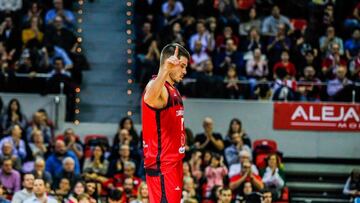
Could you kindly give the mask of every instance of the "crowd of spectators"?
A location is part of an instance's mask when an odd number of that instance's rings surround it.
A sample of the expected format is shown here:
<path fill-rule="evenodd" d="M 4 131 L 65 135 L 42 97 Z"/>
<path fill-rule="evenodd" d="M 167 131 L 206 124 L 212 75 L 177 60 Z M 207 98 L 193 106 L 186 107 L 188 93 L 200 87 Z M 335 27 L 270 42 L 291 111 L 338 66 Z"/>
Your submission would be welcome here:
<path fill-rule="evenodd" d="M 73 117 L 70 112 L 73 112 L 75 89 L 81 82 L 82 76 L 81 70 L 88 68 L 87 60 L 81 52 L 80 41 L 77 36 L 77 23 L 75 15 L 76 5 L 74 0 L 65 1 L 61 0 L 31 0 L 27 1 L 19 0 L 13 0 L 11 1 L 1 1 L 0 8 L 0 91 L 5 92 L 26 92 L 46 94 L 53 93 L 63 93 L 67 95 L 68 117 L 68 121 Z"/>
<path fill-rule="evenodd" d="M 180 86 L 184 95 L 192 97 L 213 98 L 294 100 L 307 101 L 352 101 L 353 90 L 357 101 L 360 100 L 360 92 L 359 88 L 360 74 L 360 7 L 359 1 L 311 0 L 298 1 L 254 0 L 155 0 L 149 1 L 141 0 L 135 2 L 136 64 L 136 78 L 143 89 L 151 77 L 157 73 L 161 48 L 168 43 L 175 42 L 185 46 L 191 53 L 190 65 L 187 70 L 187 77 Z"/>
<path fill-rule="evenodd" d="M 119 127 L 111 141 L 108 136 L 94 135 L 77 135 L 73 129 L 69 128 L 59 134 L 55 134 L 54 124 L 42 108 L 34 112 L 32 118 L 28 118 L 23 112 L 21 105 L 17 99 L 12 99 L 9 103 L 5 104 L 1 114 L 0 137 L 0 200 L 4 202 L 43 202 L 70 202 L 74 203 L 99 202 L 148 203 L 148 194 L 143 165 L 143 157 L 141 136 L 135 128 L 132 120 L 128 117 L 123 118 L 119 123 Z M 203 120 L 203 132 L 194 136 L 190 129 L 186 129 L 187 142 L 186 147 L 186 156 L 183 163 L 184 174 L 183 201 L 191 203 L 202 202 L 212 203 L 219 202 L 225 203 L 233 201 L 242 202 L 258 202 L 262 199 L 275 200 L 281 199 L 285 185 L 284 167 L 281 161 L 281 153 L 269 153 L 267 159 L 260 165 L 255 162 L 256 154 L 252 148 L 252 141 L 244 129 L 240 120 L 236 118 L 230 121 L 227 136 L 216 132 L 212 118 L 208 117 Z M 107 197 L 114 199 L 108 201 Z"/>

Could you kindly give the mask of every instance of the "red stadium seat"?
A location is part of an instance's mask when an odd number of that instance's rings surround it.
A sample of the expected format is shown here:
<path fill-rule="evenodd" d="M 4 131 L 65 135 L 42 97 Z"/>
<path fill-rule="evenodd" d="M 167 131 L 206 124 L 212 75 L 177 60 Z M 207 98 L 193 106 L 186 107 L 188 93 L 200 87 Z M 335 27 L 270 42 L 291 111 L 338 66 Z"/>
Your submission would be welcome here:
<path fill-rule="evenodd" d="M 291 19 L 291 21 L 290 21 L 293 26 L 295 30 L 302 30 L 306 28 L 308 23 L 307 22 L 305 19 Z"/>
<path fill-rule="evenodd" d="M 269 153 L 274 153 L 278 151 L 277 144 L 274 140 L 266 139 L 258 139 L 260 140 L 255 140 L 253 144 L 253 148 L 256 154 L 257 153 L 262 153 L 260 152 Z"/>
<path fill-rule="evenodd" d="M 106 135 L 98 134 L 89 134 L 84 137 L 84 143 L 85 147 L 84 156 L 86 157 L 90 157 L 92 154 L 92 147 L 99 145 L 105 148 L 106 152 L 108 150 L 110 145 L 109 144 L 109 140 L 107 136 Z"/>

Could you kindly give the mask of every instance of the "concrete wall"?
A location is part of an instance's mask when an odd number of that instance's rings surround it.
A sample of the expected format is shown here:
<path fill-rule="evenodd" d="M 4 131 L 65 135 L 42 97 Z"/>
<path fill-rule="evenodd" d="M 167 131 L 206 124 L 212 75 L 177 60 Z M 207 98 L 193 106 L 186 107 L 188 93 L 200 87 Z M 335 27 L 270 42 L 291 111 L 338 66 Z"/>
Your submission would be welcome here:
<path fill-rule="evenodd" d="M 225 136 L 230 120 L 235 117 L 239 118 L 242 122 L 244 128 L 252 140 L 263 138 L 273 139 L 277 141 L 280 150 L 284 152 L 284 156 L 291 157 L 309 157 L 313 158 L 317 157 L 328 158 L 360 158 L 360 133 L 342 132 L 327 132 L 305 131 L 278 131 L 273 130 L 273 103 L 271 102 L 224 100 L 187 99 L 184 101 L 185 109 L 185 125 L 191 129 L 194 134 L 202 132 L 202 121 L 205 116 L 209 116 L 213 118 L 215 131 L 221 132 Z"/>
<path fill-rule="evenodd" d="M 4 103 L 4 110 L 5 110 L 7 106 L 9 101 L 13 98 L 17 98 L 19 101 L 21 105 L 22 111 L 26 116 L 29 119 L 31 119 L 34 112 L 39 109 L 42 108 L 46 110 L 50 118 L 55 122 L 57 117 L 58 125 L 61 128 L 65 121 L 66 102 L 66 98 L 65 95 L 49 95 L 43 96 L 36 94 L 28 94 L 6 93 L 0 93 L 0 97 L 1 97 Z M 59 100 L 58 105 L 58 114 L 56 118 L 56 110 L 57 106 L 55 102 L 55 101 L 56 96 Z"/>

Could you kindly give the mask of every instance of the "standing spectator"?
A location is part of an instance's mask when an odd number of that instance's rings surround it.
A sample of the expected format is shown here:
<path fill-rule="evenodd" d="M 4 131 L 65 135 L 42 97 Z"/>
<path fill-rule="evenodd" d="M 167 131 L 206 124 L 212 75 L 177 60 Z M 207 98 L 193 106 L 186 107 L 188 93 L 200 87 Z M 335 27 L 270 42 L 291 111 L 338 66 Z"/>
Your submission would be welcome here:
<path fill-rule="evenodd" d="M 354 83 L 346 77 L 347 70 L 347 66 L 341 66 L 337 68 L 336 73 L 336 78 L 332 80 L 329 81 L 327 87 L 327 91 L 329 98 L 330 101 L 345 101 L 350 102 L 351 100 L 351 85 Z"/>
<path fill-rule="evenodd" d="M 32 172 L 35 178 L 43 179 L 47 182 L 46 183 L 52 184 L 53 183 L 51 174 L 47 171 L 45 169 L 45 160 L 43 158 L 39 158 L 39 157 L 35 159 L 34 168 L 34 170 Z"/>
<path fill-rule="evenodd" d="M 312 66 L 306 66 L 304 70 L 304 76 L 300 78 L 297 90 L 299 92 L 301 101 L 319 101 L 320 99 L 321 81 L 316 76 L 316 72 L 314 67 Z"/>
<path fill-rule="evenodd" d="M 247 36 L 249 35 L 251 30 L 253 29 L 260 30 L 261 28 L 261 20 L 256 17 L 258 17 L 257 14 L 256 8 L 252 7 L 249 11 L 249 17 L 248 21 L 241 23 L 240 22 L 239 29 L 239 34 L 242 36 Z"/>
<path fill-rule="evenodd" d="M 244 144 L 242 137 L 240 133 L 233 133 L 231 137 L 232 139 L 232 145 L 231 145 L 224 149 L 226 150 L 224 152 L 227 165 L 230 166 L 230 165 L 238 163 L 240 158 L 239 156 L 239 152 L 243 150 L 248 151 L 250 155 L 252 152 L 249 146 Z M 250 156 L 250 160 L 252 159 Z"/>
<path fill-rule="evenodd" d="M 354 198 L 356 197 L 360 197 L 360 170 L 358 169 L 353 169 L 351 173 L 349 178 L 348 178 L 346 182 L 343 190 L 343 194 L 350 196 Z"/>
<path fill-rule="evenodd" d="M 357 55 L 360 50 L 360 28 L 353 30 L 352 38 L 348 39 L 345 43 L 345 51 L 347 59 L 350 60 L 357 56 Z"/>
<path fill-rule="evenodd" d="M 243 188 L 243 184 L 246 182 L 251 182 L 254 186 L 257 191 L 258 191 L 264 188 L 264 184 L 262 181 L 261 177 L 252 172 L 251 167 L 251 163 L 249 160 L 245 160 L 242 165 L 241 172 L 238 174 L 230 178 L 230 182 L 229 186 L 235 194 L 236 195 L 240 193 L 241 193 L 241 188 Z"/>
<path fill-rule="evenodd" d="M 21 110 L 21 106 L 18 100 L 14 98 L 9 101 L 5 116 L 4 114 L 2 120 L 2 129 L 4 130 L 4 134 L 10 133 L 10 128 L 12 128 L 15 124 L 19 125 L 21 129 L 25 129 L 27 124 L 27 121 L 25 116 L 22 112 Z"/>
<path fill-rule="evenodd" d="M 204 133 L 198 134 L 195 139 L 195 144 L 196 148 L 221 154 L 224 148 L 224 145 L 221 134 L 213 132 L 213 119 L 209 117 L 206 117 L 203 122 Z"/>
<path fill-rule="evenodd" d="M 275 37 L 279 31 L 279 25 L 282 24 L 283 24 L 284 28 L 284 32 L 287 27 L 291 32 L 293 30 L 293 26 L 291 25 L 290 21 L 286 16 L 282 15 L 281 15 L 279 6 L 275 5 L 276 6 L 273 6 L 271 15 L 267 17 L 263 20 L 262 29 L 262 34 L 267 36 L 271 36 Z"/>
<path fill-rule="evenodd" d="M 11 159 L 7 159 L 3 161 L 0 173 L 0 181 L 5 188 L 7 194 L 13 194 L 21 189 L 21 177 L 19 172 L 13 169 L 13 162 Z"/>
<path fill-rule="evenodd" d="M 331 26 L 326 29 L 326 35 L 321 37 L 319 40 L 319 43 L 320 49 L 324 56 L 325 56 L 331 53 L 332 49 L 332 45 L 335 43 L 339 45 L 339 52 L 341 56 L 342 54 L 343 56 L 344 52 L 343 40 L 335 35 L 335 28 L 332 26 Z"/>
<path fill-rule="evenodd" d="M 13 148 L 13 152 L 12 150 L 13 155 L 14 155 L 21 158 L 23 160 L 25 159 L 27 154 L 26 151 L 26 147 L 25 143 L 21 138 L 22 134 L 22 130 L 19 124 L 14 124 L 11 130 L 11 135 L 4 138 L 0 141 L 0 149 L 2 149 L 3 145 L 7 142 L 12 144 Z M 0 151 L 0 156 L 2 153 L 2 151 Z"/>
<path fill-rule="evenodd" d="M 217 185 L 222 187 L 223 185 L 223 180 L 226 174 L 228 174 L 228 170 L 226 166 L 224 164 L 223 158 L 221 155 L 215 154 L 212 157 L 211 161 L 210 166 L 206 167 L 205 172 L 205 176 L 207 180 L 206 191 L 206 197 L 210 197 L 211 192 L 214 186 Z"/>
<path fill-rule="evenodd" d="M 195 42 L 197 41 L 201 41 L 202 46 L 202 50 L 205 50 L 209 52 L 213 51 L 215 47 L 215 41 L 214 36 L 210 35 L 209 31 L 206 29 L 205 22 L 200 20 L 196 24 L 196 33 L 191 36 L 189 42 L 189 46 L 191 51 L 194 51 L 195 49 Z"/>
<path fill-rule="evenodd" d="M 182 14 L 184 10 L 183 5 L 181 2 L 182 1 L 172 0 L 167 0 L 162 6 L 162 12 L 165 18 L 165 25 L 169 25 L 178 20 L 181 18 L 181 14 Z"/>
<path fill-rule="evenodd" d="M 231 203 L 232 201 L 231 202 L 232 198 L 232 192 L 230 188 L 221 188 L 220 191 L 220 195 L 218 203 Z"/>
<path fill-rule="evenodd" d="M 285 50 L 281 54 L 281 61 L 278 62 L 274 65 L 273 69 L 273 73 L 276 73 L 277 69 L 281 68 L 285 68 L 285 70 L 289 76 L 293 79 L 297 76 L 297 72 L 294 64 L 290 61 L 290 57 L 289 52 Z"/>
<path fill-rule="evenodd" d="M 284 172 L 281 166 L 280 159 L 277 154 L 270 154 L 267 159 L 267 166 L 263 172 L 262 179 L 263 183 L 264 183 L 266 188 L 270 190 L 273 194 L 272 196 L 273 196 L 275 200 L 279 199 L 281 195 L 281 192 L 285 184 L 284 177 Z"/>
<path fill-rule="evenodd" d="M 33 190 L 34 192 L 34 196 L 31 197 L 24 201 L 24 203 L 35 203 L 33 202 L 39 203 L 43 202 L 52 203 L 57 203 L 57 201 L 56 199 L 52 197 L 47 195 L 46 192 L 46 184 L 44 180 L 42 179 L 35 179 L 34 182 L 34 186 Z"/>
<path fill-rule="evenodd" d="M 56 16 L 60 16 L 64 19 L 65 23 L 68 28 L 73 28 L 75 25 L 75 17 L 72 11 L 68 10 L 64 8 L 63 0 L 53 0 L 53 2 L 54 8 L 49 10 L 46 14 L 45 19 L 45 23 L 48 25 L 54 23 Z"/>
<path fill-rule="evenodd" d="M 25 173 L 23 176 L 23 181 L 22 186 L 23 184 L 23 189 L 20 191 L 15 192 L 11 202 L 14 203 L 22 203 L 27 199 L 34 195 L 33 190 L 34 183 L 34 179 L 35 179 L 33 174 L 29 173 Z"/>
<path fill-rule="evenodd" d="M 60 140 L 57 140 L 55 144 L 55 148 L 54 152 L 50 155 L 46 161 L 46 171 L 50 172 L 51 176 L 55 176 L 55 174 L 59 174 L 63 169 L 63 160 L 68 157 L 72 158 L 72 161 L 74 161 L 74 173 L 76 174 L 80 174 L 80 166 L 79 161 L 75 154 L 71 151 L 66 148 L 64 141 Z"/>

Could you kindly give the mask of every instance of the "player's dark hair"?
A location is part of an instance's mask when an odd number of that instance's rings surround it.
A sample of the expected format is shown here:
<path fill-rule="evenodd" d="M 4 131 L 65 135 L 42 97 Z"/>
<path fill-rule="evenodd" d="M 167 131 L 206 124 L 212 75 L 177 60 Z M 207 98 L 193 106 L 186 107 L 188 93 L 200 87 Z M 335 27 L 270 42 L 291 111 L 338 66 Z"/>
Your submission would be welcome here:
<path fill-rule="evenodd" d="M 188 51 L 181 45 L 177 43 L 172 43 L 167 45 L 162 49 L 160 59 L 160 65 L 163 65 L 166 59 L 170 57 L 175 54 L 174 53 L 176 48 L 177 45 L 178 47 L 178 58 L 180 58 L 182 56 L 187 58 L 189 62 L 190 58 L 190 55 Z"/>

